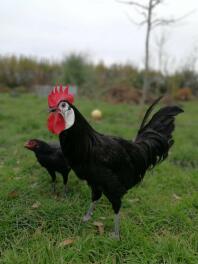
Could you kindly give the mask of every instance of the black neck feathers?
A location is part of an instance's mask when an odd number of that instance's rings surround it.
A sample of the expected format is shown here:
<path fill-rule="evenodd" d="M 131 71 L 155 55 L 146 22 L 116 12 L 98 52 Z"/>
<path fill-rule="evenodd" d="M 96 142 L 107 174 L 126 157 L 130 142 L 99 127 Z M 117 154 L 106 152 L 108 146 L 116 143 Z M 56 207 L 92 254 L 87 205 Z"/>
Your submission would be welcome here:
<path fill-rule="evenodd" d="M 71 165 L 80 164 L 89 158 L 92 147 L 97 137 L 97 133 L 90 125 L 87 121 L 81 114 L 74 106 L 71 107 L 73 108 L 75 115 L 75 121 L 72 127 L 60 133 L 59 137 L 62 150 L 64 154 L 68 159 Z"/>

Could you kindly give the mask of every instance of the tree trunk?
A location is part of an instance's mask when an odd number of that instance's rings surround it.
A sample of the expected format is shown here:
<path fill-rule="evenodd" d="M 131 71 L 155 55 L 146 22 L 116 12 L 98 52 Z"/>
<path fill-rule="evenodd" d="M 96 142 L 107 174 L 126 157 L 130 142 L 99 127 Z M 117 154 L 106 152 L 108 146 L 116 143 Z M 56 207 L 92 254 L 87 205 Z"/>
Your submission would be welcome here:
<path fill-rule="evenodd" d="M 150 88 L 149 71 L 150 67 L 149 63 L 150 55 L 149 51 L 150 43 L 151 24 L 152 14 L 152 0 L 150 0 L 149 3 L 148 13 L 147 26 L 146 36 L 145 49 L 145 65 L 144 80 L 142 94 L 142 98 L 141 103 L 144 104 L 148 98 L 149 88 Z"/>

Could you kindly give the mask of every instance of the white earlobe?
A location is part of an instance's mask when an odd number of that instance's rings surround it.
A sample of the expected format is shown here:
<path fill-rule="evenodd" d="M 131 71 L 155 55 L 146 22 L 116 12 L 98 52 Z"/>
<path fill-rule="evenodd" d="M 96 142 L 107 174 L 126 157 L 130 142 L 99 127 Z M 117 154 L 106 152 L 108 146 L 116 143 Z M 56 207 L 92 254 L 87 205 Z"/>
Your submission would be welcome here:
<path fill-rule="evenodd" d="M 71 108 L 70 110 L 65 112 L 65 117 L 64 115 L 65 121 L 65 129 L 69 129 L 72 125 L 73 127 L 73 125 L 75 121 L 75 117 L 74 110 Z"/>

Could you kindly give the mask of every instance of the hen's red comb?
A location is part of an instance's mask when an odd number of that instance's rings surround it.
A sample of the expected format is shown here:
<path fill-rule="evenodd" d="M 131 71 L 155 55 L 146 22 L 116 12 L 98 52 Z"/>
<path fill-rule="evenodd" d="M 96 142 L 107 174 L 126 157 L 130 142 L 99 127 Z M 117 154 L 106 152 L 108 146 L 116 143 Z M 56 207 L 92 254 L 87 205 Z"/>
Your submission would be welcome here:
<path fill-rule="evenodd" d="M 61 84 L 58 88 L 58 86 L 55 86 L 54 88 L 48 96 L 48 104 L 50 108 L 54 108 L 58 105 L 60 101 L 65 100 L 72 104 L 74 102 L 74 98 L 73 94 L 69 93 L 69 86 L 67 85 L 64 90 Z"/>

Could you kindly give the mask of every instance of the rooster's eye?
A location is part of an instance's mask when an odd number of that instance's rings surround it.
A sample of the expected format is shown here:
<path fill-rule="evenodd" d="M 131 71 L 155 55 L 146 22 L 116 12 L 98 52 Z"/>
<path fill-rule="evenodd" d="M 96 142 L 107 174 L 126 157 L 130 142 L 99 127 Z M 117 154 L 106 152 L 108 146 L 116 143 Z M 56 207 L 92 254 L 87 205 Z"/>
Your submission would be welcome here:
<path fill-rule="evenodd" d="M 66 103 L 64 101 L 61 105 L 61 107 L 64 107 L 62 108 L 66 107 Z"/>

